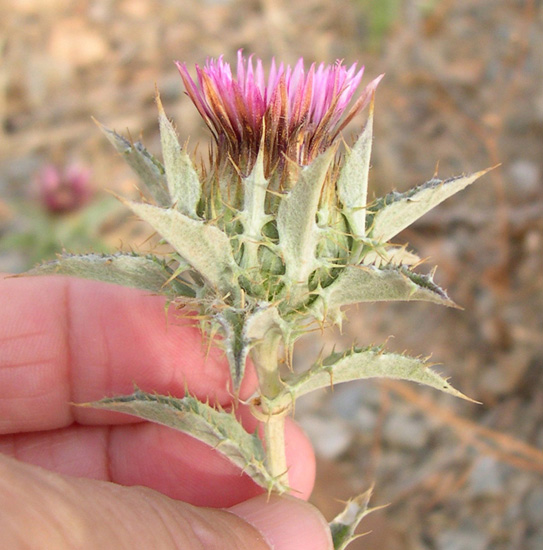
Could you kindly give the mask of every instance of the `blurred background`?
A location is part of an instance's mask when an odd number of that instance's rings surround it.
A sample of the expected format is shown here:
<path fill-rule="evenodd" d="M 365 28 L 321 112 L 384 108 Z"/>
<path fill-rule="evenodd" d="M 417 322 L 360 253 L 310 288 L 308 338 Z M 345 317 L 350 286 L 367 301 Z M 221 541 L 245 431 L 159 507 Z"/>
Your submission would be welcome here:
<path fill-rule="evenodd" d="M 333 392 L 310 395 L 297 404 L 296 416 L 314 441 L 319 459 L 318 480 L 313 499 L 329 518 L 341 508 L 340 501 L 375 484 L 374 505 L 389 505 L 365 519 L 360 531 L 372 531 L 354 544 L 353 549 L 406 550 L 540 550 L 543 546 L 543 80 L 543 3 L 537 0 L 157 0 L 0 0 L 0 271 L 20 272 L 60 251 L 114 251 L 124 247 L 145 250 L 148 229 L 134 220 L 107 191 L 136 196 L 136 179 L 93 123 L 91 117 L 159 152 L 154 90 L 156 83 L 168 114 L 174 119 L 182 140 L 201 141 L 204 153 L 209 136 L 184 90 L 173 61 L 204 64 L 206 56 L 220 56 L 234 62 L 236 50 L 293 63 L 301 56 L 308 62 L 356 61 L 366 66 L 365 82 L 386 72 L 377 92 L 371 192 L 380 195 L 394 189 L 403 190 L 430 179 L 436 171 L 443 178 L 502 164 L 472 187 L 443 204 L 398 237 L 427 261 L 421 271 L 439 265 L 435 279 L 465 309 L 453 311 L 428 304 L 367 305 L 351 309 L 343 332 L 313 336 L 300 343 L 298 357 L 302 363 L 325 347 L 387 342 L 387 349 L 431 356 L 457 388 L 483 404 L 476 406 L 399 382 L 369 382 L 337 386 Z M 364 120 L 362 115 L 345 133 L 354 135 Z"/>

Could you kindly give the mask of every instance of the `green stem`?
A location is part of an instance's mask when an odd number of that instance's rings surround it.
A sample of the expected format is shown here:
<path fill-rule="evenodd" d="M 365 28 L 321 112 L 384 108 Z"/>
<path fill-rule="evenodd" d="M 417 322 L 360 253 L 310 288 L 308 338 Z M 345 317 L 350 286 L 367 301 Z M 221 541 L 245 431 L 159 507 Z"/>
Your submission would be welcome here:
<path fill-rule="evenodd" d="M 261 397 L 261 413 L 256 414 L 258 418 L 264 422 L 264 441 L 266 449 L 266 458 L 268 471 L 281 482 L 288 486 L 287 465 L 285 451 L 285 420 L 288 410 L 280 401 L 275 399 L 283 391 L 283 385 L 280 378 L 279 369 L 279 348 L 281 341 L 281 333 L 270 332 L 263 340 L 254 346 L 251 354 L 256 370 L 259 382 Z"/>
<path fill-rule="evenodd" d="M 285 421 L 286 415 L 284 411 L 277 413 L 271 413 L 264 422 L 264 435 L 266 450 L 266 456 L 267 466 L 269 471 L 273 477 L 286 486 L 288 486 L 288 471 L 285 450 Z"/>

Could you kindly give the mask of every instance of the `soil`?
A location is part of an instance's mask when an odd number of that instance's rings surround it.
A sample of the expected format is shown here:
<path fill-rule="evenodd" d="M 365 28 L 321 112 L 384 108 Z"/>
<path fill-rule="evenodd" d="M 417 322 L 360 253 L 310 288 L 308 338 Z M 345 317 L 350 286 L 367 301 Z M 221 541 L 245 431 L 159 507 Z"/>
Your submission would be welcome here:
<path fill-rule="evenodd" d="M 173 60 L 202 64 L 207 56 L 222 55 L 233 62 L 236 50 L 293 63 L 302 55 L 307 62 L 358 61 L 366 65 L 366 80 L 386 72 L 377 94 L 371 186 L 376 195 L 412 187 L 438 174 L 440 179 L 500 164 L 473 186 L 429 214 L 398 237 L 426 260 L 420 271 L 439 265 L 435 279 L 463 309 L 448 309 L 426 304 L 364 305 L 349 311 L 343 334 L 324 334 L 301 342 L 300 360 L 324 347 L 387 342 L 387 349 L 431 356 L 457 388 L 482 404 L 464 402 L 395 381 L 345 385 L 300 402 L 296 415 L 309 434 L 314 434 L 320 468 L 313 500 L 330 518 L 342 506 L 338 501 L 374 484 L 373 506 L 389 505 L 367 517 L 360 531 L 373 531 L 349 547 L 354 549 L 407 550 L 537 550 L 543 546 L 543 8 L 539 0 L 382 0 L 306 0 L 300 3 L 283 0 L 90 0 L 84 1 L 0 0 L 0 240 L 2 270 L 23 271 L 43 250 L 32 236 L 37 221 L 26 213 L 36 211 L 35 175 L 49 162 L 62 166 L 75 161 L 92 168 L 98 226 L 78 212 L 69 218 L 70 230 L 52 242 L 59 248 L 77 241 L 73 228 L 82 223 L 95 236 L 94 248 L 142 247 L 147 235 L 120 207 L 112 207 L 105 189 L 135 195 L 136 179 L 93 124 L 91 116 L 121 132 L 142 137 L 149 150 L 159 152 L 154 92 L 156 83 L 167 112 L 175 120 L 181 137 L 192 144 L 209 139 L 193 105 L 186 97 Z M 15 233 L 26 233 L 25 246 L 5 245 Z M 353 135 L 362 121 L 351 123 Z"/>

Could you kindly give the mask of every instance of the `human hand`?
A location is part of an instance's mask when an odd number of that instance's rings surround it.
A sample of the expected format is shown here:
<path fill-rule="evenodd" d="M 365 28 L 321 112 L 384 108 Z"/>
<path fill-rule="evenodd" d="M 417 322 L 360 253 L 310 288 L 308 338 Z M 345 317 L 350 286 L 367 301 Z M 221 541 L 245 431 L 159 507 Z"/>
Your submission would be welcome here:
<path fill-rule="evenodd" d="M 162 298 L 131 289 L 63 277 L 0 279 L 0 434 L 0 451 L 21 461 L 0 456 L 0 531 L 9 548 L 156 548 L 265 549 L 271 544 L 278 550 L 331 548 L 330 536 L 322 515 L 298 498 L 272 496 L 269 503 L 259 487 L 214 450 L 184 434 L 127 416 L 69 405 L 132 392 L 134 382 L 143 390 L 182 396 L 186 386 L 193 395 L 227 407 L 232 401 L 227 389 L 228 369 L 220 351 L 212 349 L 205 360 L 198 329 L 175 320 L 172 311 L 167 322 Z M 308 441 L 292 421 L 286 429 L 289 482 L 297 497 L 308 498 L 314 479 L 314 456 Z M 239 395 L 242 399 L 252 394 L 256 381 L 250 369 Z M 240 414 L 249 431 L 256 427 L 253 417 L 240 406 Z M 228 508 L 218 510 L 198 507 Z"/>

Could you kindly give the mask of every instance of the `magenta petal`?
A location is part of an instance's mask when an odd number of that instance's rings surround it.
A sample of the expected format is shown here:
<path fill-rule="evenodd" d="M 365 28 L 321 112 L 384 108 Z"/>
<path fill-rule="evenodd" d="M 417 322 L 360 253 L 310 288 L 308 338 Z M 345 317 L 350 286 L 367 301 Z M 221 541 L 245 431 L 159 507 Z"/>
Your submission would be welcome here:
<path fill-rule="evenodd" d="M 367 104 L 377 83 L 377 79 L 364 89 L 352 108 L 346 111 L 362 79 L 364 69 L 357 70 L 356 63 L 347 68 L 339 61 L 332 65 L 312 64 L 306 73 L 302 57 L 293 66 L 278 64 L 273 59 L 266 79 L 262 61 L 252 55 L 245 59 L 241 48 L 237 53 L 237 65 L 234 78 L 229 64 L 221 56 L 217 59 L 208 58 L 203 68 L 196 65 L 196 80 L 192 79 L 185 64 L 176 63 L 184 83 L 187 93 L 212 131 L 218 143 L 229 144 L 225 153 L 239 166 L 249 167 L 250 161 L 237 160 L 236 155 L 245 154 L 251 159 L 256 158 L 266 117 L 266 146 L 272 148 L 264 153 L 273 156 L 268 165 L 275 166 L 285 155 L 302 164 L 312 161 L 311 156 L 329 146 L 347 122 Z"/>

